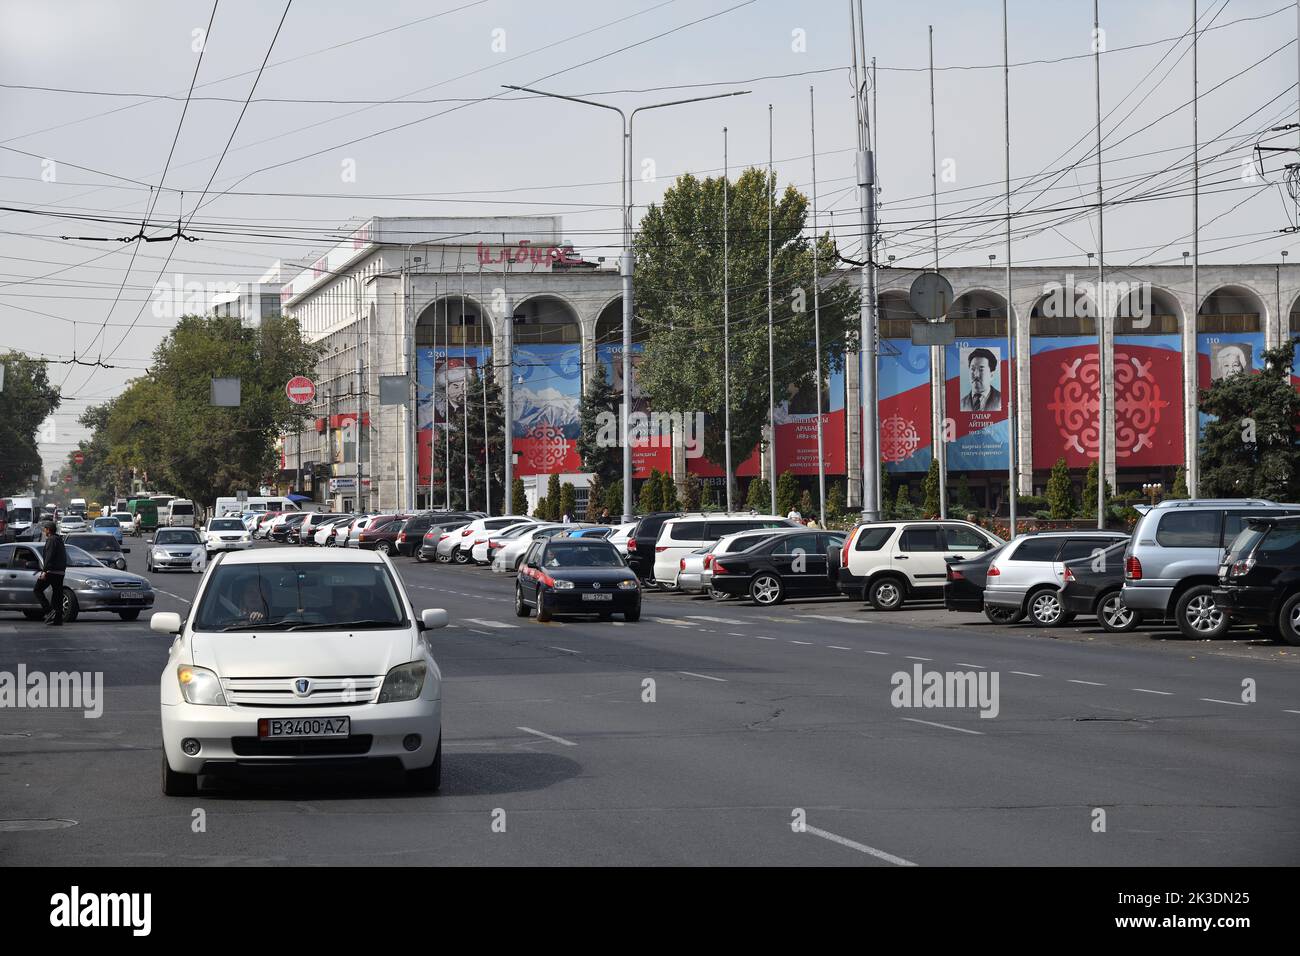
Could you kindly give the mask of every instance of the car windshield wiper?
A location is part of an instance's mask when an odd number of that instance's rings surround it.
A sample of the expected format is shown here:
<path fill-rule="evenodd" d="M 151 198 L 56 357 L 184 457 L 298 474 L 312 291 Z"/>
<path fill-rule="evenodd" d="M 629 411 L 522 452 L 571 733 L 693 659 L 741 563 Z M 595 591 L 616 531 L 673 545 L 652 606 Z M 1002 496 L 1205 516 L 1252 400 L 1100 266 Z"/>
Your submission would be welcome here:
<path fill-rule="evenodd" d="M 223 632 L 247 630 L 261 630 L 290 629 L 301 622 L 289 619 L 280 619 L 273 621 L 265 621 L 234 624 L 221 628 Z"/>
<path fill-rule="evenodd" d="M 341 622 L 304 623 L 288 628 L 292 630 L 325 629 L 340 629 L 385 628 L 397 628 L 402 626 L 401 621 L 365 620 Z"/>

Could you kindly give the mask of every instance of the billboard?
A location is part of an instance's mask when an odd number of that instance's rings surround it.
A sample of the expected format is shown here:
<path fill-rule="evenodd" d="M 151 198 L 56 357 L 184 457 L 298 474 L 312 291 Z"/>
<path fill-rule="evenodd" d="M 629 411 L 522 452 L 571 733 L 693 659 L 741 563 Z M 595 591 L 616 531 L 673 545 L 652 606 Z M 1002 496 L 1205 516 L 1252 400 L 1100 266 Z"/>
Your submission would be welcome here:
<path fill-rule="evenodd" d="M 881 459 L 890 473 L 927 472 L 933 455 L 931 439 L 931 418 L 930 347 L 912 345 L 910 339 L 885 339 L 880 342 L 878 369 L 879 421 L 879 447 Z"/>
<path fill-rule="evenodd" d="M 946 430 L 952 435 L 947 443 L 947 466 L 950 471 L 1004 470 L 1009 467 L 1009 427 L 1006 397 L 1009 387 L 1009 361 L 1006 357 L 1006 338 L 962 338 L 945 348 L 945 399 L 947 423 Z"/>
<path fill-rule="evenodd" d="M 513 446 L 519 457 L 514 473 L 520 476 L 581 471 L 575 444 L 579 434 L 579 407 L 582 383 L 581 347 L 576 344 L 516 345 L 513 358 Z"/>
<path fill-rule="evenodd" d="M 665 428 L 650 435 L 648 440 L 632 442 L 632 465 L 634 478 L 644 478 L 649 476 L 651 470 L 672 471 L 671 430 Z M 622 348 L 621 344 L 601 344 L 596 347 L 596 358 L 606 379 L 618 397 L 620 410 L 623 391 L 623 377 Z M 633 343 L 630 354 L 631 378 L 630 410 L 632 415 L 650 415 L 649 401 L 640 390 L 638 375 L 644 347 L 640 344 Z"/>
<path fill-rule="evenodd" d="M 1213 383 L 1233 374 L 1256 372 L 1262 368 L 1263 354 L 1266 347 L 1264 332 L 1213 332 L 1197 334 L 1197 389 L 1209 389 Z M 1198 428 L 1202 429 L 1211 416 L 1198 412 Z"/>
<path fill-rule="evenodd" d="M 470 389 L 477 381 L 478 370 L 491 362 L 491 349 L 484 347 L 468 347 L 463 350 L 458 346 L 417 349 L 417 412 L 418 484 L 429 484 L 432 456 L 431 449 L 435 433 L 442 442 L 442 426 L 450 416 L 453 421 L 462 421 Z"/>
<path fill-rule="evenodd" d="M 818 471 L 817 450 L 817 396 L 811 387 L 792 390 L 776 404 L 774 417 L 776 428 L 776 467 L 778 474 L 788 471 L 796 475 L 816 475 Z M 822 388 L 822 453 L 825 472 L 829 474 L 843 474 L 846 469 L 845 398 L 845 379 L 842 367 L 829 373 Z"/>

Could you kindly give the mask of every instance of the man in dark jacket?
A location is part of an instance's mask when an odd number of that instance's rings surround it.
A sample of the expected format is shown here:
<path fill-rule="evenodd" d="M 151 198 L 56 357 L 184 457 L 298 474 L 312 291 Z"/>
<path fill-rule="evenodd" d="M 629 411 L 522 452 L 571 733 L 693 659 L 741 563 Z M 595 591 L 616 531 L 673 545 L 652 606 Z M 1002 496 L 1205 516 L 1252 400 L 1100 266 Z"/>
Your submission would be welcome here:
<path fill-rule="evenodd" d="M 44 612 L 46 624 L 60 627 L 63 623 L 63 604 L 62 593 L 67 564 L 66 550 L 63 539 L 59 536 L 54 522 L 47 522 L 42 525 L 44 534 L 43 558 L 43 569 L 38 576 L 35 591 Z M 51 589 L 53 605 L 46 599 L 45 592 L 47 588 Z"/>

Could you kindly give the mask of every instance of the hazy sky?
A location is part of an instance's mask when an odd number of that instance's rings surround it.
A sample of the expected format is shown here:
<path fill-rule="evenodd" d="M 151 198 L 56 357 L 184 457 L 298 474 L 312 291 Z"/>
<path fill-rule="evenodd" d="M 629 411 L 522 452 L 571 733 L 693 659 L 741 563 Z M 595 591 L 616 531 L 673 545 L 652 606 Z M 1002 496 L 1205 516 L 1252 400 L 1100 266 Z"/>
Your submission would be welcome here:
<path fill-rule="evenodd" d="M 768 161 L 767 104 L 773 104 L 777 177 L 806 189 L 809 182 L 809 86 L 816 86 L 820 222 L 836 226 L 847 255 L 857 251 L 848 0 L 634 0 L 589 4 L 470 0 L 392 0 L 380 4 L 295 0 L 247 112 L 194 224 L 223 229 L 195 244 L 66 242 L 59 235 L 130 235 L 136 226 L 76 221 L 50 213 L 141 218 L 163 173 L 198 55 L 193 47 L 214 9 L 206 0 L 0 0 L 0 205 L 46 213 L 0 212 L 0 345 L 60 359 L 102 353 L 111 370 L 50 365 L 65 395 L 53 442 L 41 445 L 48 469 L 85 435 L 75 418 L 141 372 L 170 323 L 153 316 L 150 300 L 158 280 L 211 282 L 256 280 L 276 258 L 301 260 L 328 247 L 343 223 L 376 215 L 563 213 L 567 238 L 589 255 L 608 255 L 619 241 L 619 131 L 615 114 L 558 101 L 502 95 L 505 82 L 634 105 L 747 88 L 747 96 L 644 114 L 636 122 L 636 169 L 653 160 L 656 181 L 635 183 L 637 204 L 655 201 L 679 172 L 720 173 L 723 125 L 729 127 L 731 171 Z M 915 268 L 929 263 L 930 143 L 926 26 L 934 26 L 941 215 L 1000 213 L 1003 166 L 1001 0 L 867 0 L 867 52 L 878 59 L 878 159 L 886 253 Z M 1273 0 L 1201 0 L 1200 117 L 1203 260 L 1224 262 L 1275 261 L 1293 237 L 1276 232 L 1297 217 L 1274 172 L 1287 157 L 1269 159 L 1270 182 L 1243 180 L 1242 164 L 1265 129 L 1296 120 L 1296 4 Z M 1107 259 L 1117 264 L 1178 261 L 1190 229 L 1191 43 L 1171 43 L 1191 28 L 1191 0 L 1102 0 L 1102 94 L 1108 195 L 1153 191 L 1168 198 L 1107 211 Z M 1095 192 L 1091 0 L 1010 0 L 1010 50 L 1015 65 L 1011 74 L 1012 177 L 1082 163 L 1015 196 L 1014 207 L 1055 208 L 1091 203 Z M 283 12 L 284 0 L 219 0 L 195 90 L 154 210 L 156 222 L 191 214 L 221 154 Z M 1097 244 L 1091 216 L 1048 228 L 1062 213 L 1017 221 L 1017 262 L 1080 263 Z M 944 264 L 986 264 L 989 252 L 1003 255 L 1000 225 L 953 218 L 941 225 Z M 396 103 L 259 102 L 255 100 L 408 100 Z M 1295 144 L 1293 130 L 1266 142 Z"/>

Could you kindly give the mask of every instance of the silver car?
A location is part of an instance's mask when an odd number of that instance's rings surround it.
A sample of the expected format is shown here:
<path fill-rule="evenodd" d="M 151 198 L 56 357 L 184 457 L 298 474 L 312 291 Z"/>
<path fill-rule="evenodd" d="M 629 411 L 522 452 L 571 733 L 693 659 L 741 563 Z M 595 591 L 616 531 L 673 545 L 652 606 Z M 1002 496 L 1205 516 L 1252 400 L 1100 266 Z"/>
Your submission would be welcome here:
<path fill-rule="evenodd" d="M 1300 514 L 1300 505 L 1276 503 L 1265 499 L 1194 499 L 1164 501 L 1143 511 L 1126 552 L 1122 596 L 1123 605 L 1149 619 L 1172 618 L 1186 638 L 1218 638 L 1228 630 L 1230 622 L 1216 607 L 1211 592 L 1217 584 L 1218 567 L 1227 547 L 1245 526 L 1248 517 Z"/>
<path fill-rule="evenodd" d="M 198 531 L 186 528 L 158 528 L 146 556 L 146 570 L 150 572 L 168 570 L 180 570 L 202 572 L 206 566 L 206 548 Z"/>
<path fill-rule="evenodd" d="M 71 623 L 82 613 L 115 613 L 124 620 L 135 620 L 141 612 L 153 607 L 155 594 L 148 580 L 139 575 L 108 568 L 89 554 L 70 544 L 66 548 L 67 562 L 62 599 L 64 621 Z M 0 577 L 0 609 L 19 611 L 30 620 L 41 620 L 42 612 L 34 591 L 38 574 L 42 568 L 42 550 L 39 546 L 19 543 L 0 545 L 0 568 L 5 571 Z"/>

